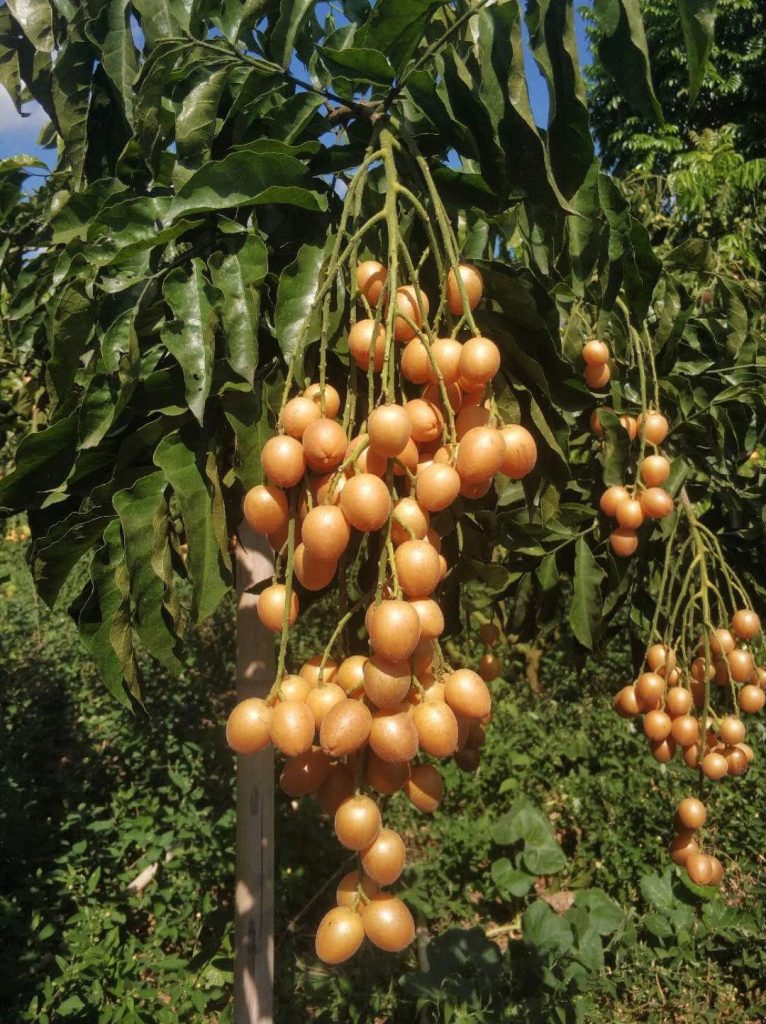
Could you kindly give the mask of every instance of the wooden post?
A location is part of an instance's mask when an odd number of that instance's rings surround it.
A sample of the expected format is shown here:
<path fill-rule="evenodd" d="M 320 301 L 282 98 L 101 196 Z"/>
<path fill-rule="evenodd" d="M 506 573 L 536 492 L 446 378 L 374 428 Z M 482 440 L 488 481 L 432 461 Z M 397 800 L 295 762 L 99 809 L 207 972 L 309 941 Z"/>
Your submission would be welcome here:
<path fill-rule="evenodd" d="M 274 750 L 270 745 L 259 754 L 238 757 L 236 793 L 236 847 L 234 1024 L 273 1024 L 274 914 Z M 261 623 L 257 615 L 257 597 L 247 590 L 273 574 L 273 553 L 265 537 L 254 534 L 244 523 L 239 530 L 235 556 L 237 603 L 237 700 L 255 696 L 265 697 L 273 683 L 274 667 L 274 637 Z"/>

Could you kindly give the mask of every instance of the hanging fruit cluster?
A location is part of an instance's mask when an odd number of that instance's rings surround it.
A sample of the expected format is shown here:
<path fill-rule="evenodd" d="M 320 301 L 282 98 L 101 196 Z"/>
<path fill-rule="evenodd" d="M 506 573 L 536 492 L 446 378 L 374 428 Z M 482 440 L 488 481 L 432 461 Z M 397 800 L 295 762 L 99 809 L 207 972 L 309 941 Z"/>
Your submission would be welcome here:
<path fill-rule="evenodd" d="M 352 369 L 341 420 L 341 395 L 326 379 L 326 344 L 321 343 L 319 379 L 294 394 L 292 367 L 274 435 L 261 449 L 265 482 L 247 493 L 243 513 L 252 529 L 267 535 L 276 554 L 274 581 L 259 594 L 258 615 L 266 627 L 282 634 L 275 683 L 266 699 L 247 699 L 233 709 L 227 725 L 227 741 L 240 754 L 254 753 L 270 742 L 287 758 L 280 776 L 280 787 L 293 798 L 315 793 L 322 809 L 333 817 L 338 842 L 358 855 L 358 867 L 339 883 L 336 906 L 325 915 L 316 935 L 317 955 L 327 963 L 340 963 L 356 953 L 365 937 L 383 950 L 400 951 L 414 939 L 414 920 L 403 902 L 384 888 L 397 882 L 406 862 L 403 838 L 383 824 L 379 799 L 402 790 L 418 810 L 432 814 L 442 798 L 443 778 L 432 760 L 452 757 L 464 770 L 475 770 L 493 702 L 486 681 L 498 675 L 499 662 L 483 660 L 480 671 L 449 665 L 439 639 L 446 627 L 438 590 L 450 569 L 441 547 L 448 534 L 459 549 L 459 502 L 484 497 L 498 474 L 517 480 L 529 473 L 537 461 L 535 440 L 523 426 L 499 422 L 491 386 L 502 362 L 498 346 L 478 330 L 472 315 L 482 298 L 483 282 L 479 269 L 458 260 L 456 243 L 434 189 L 435 219 L 442 228 L 443 253 L 431 242 L 441 294 L 435 316 L 397 227 L 397 203 L 406 192 L 397 180 L 391 139 L 381 148 L 387 174 L 385 214 L 389 239 L 388 263 L 357 259 L 354 242 L 342 253 L 355 269 L 355 292 L 367 315 L 350 323 L 347 337 Z M 339 595 L 339 620 L 324 649 L 293 674 L 286 672 L 287 636 L 300 614 L 301 591 L 317 591 L 336 583 Z M 358 177 L 350 186 L 344 209 L 358 209 Z M 343 260 L 337 248 L 327 274 L 338 273 Z"/>

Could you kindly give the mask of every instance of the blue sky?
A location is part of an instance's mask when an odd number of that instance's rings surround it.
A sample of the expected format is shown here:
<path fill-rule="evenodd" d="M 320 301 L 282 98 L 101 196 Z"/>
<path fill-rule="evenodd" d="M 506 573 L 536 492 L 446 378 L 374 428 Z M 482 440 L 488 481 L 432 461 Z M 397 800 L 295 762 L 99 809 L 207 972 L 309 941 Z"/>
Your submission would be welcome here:
<path fill-rule="evenodd" d="M 23 118 L 18 114 L 4 89 L 0 86 L 0 159 L 21 153 L 39 157 L 50 164 L 56 157 L 51 151 L 46 151 L 37 146 L 38 135 L 46 120 L 42 110 L 35 104 L 29 104 L 26 109 L 29 116 Z M 538 124 L 545 126 L 548 110 L 548 100 L 547 89 L 528 51 L 526 57 L 527 73 L 532 109 Z M 583 20 L 579 12 L 576 16 L 576 33 L 581 62 L 586 65 L 589 61 L 589 53 Z"/>

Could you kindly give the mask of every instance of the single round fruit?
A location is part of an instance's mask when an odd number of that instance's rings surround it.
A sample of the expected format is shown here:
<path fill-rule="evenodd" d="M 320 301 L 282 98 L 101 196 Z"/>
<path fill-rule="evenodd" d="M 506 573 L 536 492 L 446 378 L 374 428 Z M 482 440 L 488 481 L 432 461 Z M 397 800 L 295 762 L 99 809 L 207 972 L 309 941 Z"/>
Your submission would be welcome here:
<path fill-rule="evenodd" d="M 690 879 L 697 885 L 705 886 L 710 884 L 713 878 L 714 870 L 712 859 L 709 855 L 699 852 L 695 852 L 690 854 L 686 861 L 686 869 Z"/>
<path fill-rule="evenodd" d="M 648 672 L 642 674 L 639 678 L 636 684 L 636 690 L 637 696 L 643 708 L 648 709 L 652 709 L 661 698 L 665 691 L 666 685 L 665 679 L 657 673 Z"/>
<path fill-rule="evenodd" d="M 671 735 L 674 740 L 684 748 L 691 746 L 699 742 L 700 734 L 699 724 L 697 720 L 694 716 L 684 714 L 672 719 L 671 731 Z"/>
<path fill-rule="evenodd" d="M 410 775 L 410 767 L 408 763 L 402 763 L 394 764 L 383 760 L 373 751 L 368 751 L 365 768 L 365 779 L 367 784 L 379 793 L 386 795 L 392 795 L 402 789 Z"/>
<path fill-rule="evenodd" d="M 326 562 L 316 558 L 307 550 L 302 542 L 296 546 L 294 553 L 294 570 L 296 578 L 304 588 L 310 591 L 318 591 L 329 585 L 335 577 L 337 570 L 337 561 Z"/>
<path fill-rule="evenodd" d="M 678 823 L 682 829 L 694 831 L 702 827 L 706 821 L 707 815 L 705 806 L 699 799 L 692 797 L 682 799 L 677 808 L 676 817 Z"/>
<path fill-rule="evenodd" d="M 637 435 L 637 423 L 636 419 L 628 415 L 621 415 L 619 418 L 620 425 L 625 429 L 628 434 L 630 439 L 633 440 Z"/>
<path fill-rule="evenodd" d="M 349 524 L 341 509 L 334 505 L 315 506 L 307 515 L 302 525 L 302 541 L 307 552 L 320 561 L 337 561 L 348 546 L 351 534 Z"/>
<path fill-rule="evenodd" d="M 766 693 L 761 687 L 754 684 L 747 684 L 741 687 L 739 694 L 738 702 L 741 710 L 747 713 L 753 714 L 758 712 L 763 708 L 766 703 Z"/>
<path fill-rule="evenodd" d="M 642 710 L 642 704 L 639 699 L 634 686 L 629 684 L 623 687 L 614 697 L 613 705 L 616 712 L 623 718 L 632 718 L 638 715 Z"/>
<path fill-rule="evenodd" d="M 257 485 L 247 491 L 244 499 L 243 512 L 245 520 L 252 530 L 259 533 L 269 534 L 286 529 L 289 521 L 288 503 L 285 493 L 278 487 L 271 485 Z"/>
<path fill-rule="evenodd" d="M 309 398 L 320 410 L 320 414 L 329 419 L 334 419 L 338 414 L 340 410 L 340 396 L 338 392 L 332 385 L 325 383 L 324 389 L 320 383 L 313 383 L 306 388 L 304 392 L 304 397 Z M 322 393 L 324 390 L 324 409 L 322 412 Z"/>
<path fill-rule="evenodd" d="M 469 310 L 473 310 L 478 304 L 482 297 L 484 285 L 483 279 L 479 270 L 471 264 L 462 263 L 457 266 L 457 274 L 455 268 L 450 269 L 447 276 L 446 288 L 448 309 L 454 316 L 461 316 L 464 312 L 463 300 L 460 285 L 462 283 Z"/>
<path fill-rule="evenodd" d="M 351 355 L 359 369 L 367 372 L 372 358 L 373 369 L 377 372 L 382 371 L 385 354 L 385 328 L 380 324 L 376 326 L 374 320 L 363 319 L 354 324 L 349 332 L 348 343 Z"/>
<path fill-rule="evenodd" d="M 422 508 L 413 497 L 405 497 L 398 500 L 393 507 L 391 533 L 392 540 L 395 545 L 400 545 L 410 539 L 422 540 L 426 537 L 430 523 L 430 517 L 427 511 Z"/>
<path fill-rule="evenodd" d="M 336 892 L 336 901 L 338 906 L 345 907 L 355 910 L 365 901 L 369 899 L 379 891 L 379 885 L 363 873 L 356 871 L 352 871 L 345 874 L 339 883 Z"/>
<path fill-rule="evenodd" d="M 499 431 L 505 445 L 505 456 L 498 471 L 513 480 L 519 480 L 526 476 L 534 469 L 537 459 L 537 447 L 533 435 L 522 426 L 515 424 L 503 426 Z"/>
<path fill-rule="evenodd" d="M 418 502 L 422 507 L 430 512 L 436 512 L 445 509 L 451 505 L 459 495 L 461 484 L 461 479 L 457 471 L 451 466 L 435 462 L 418 473 L 416 484 L 416 497 Z"/>
<path fill-rule="evenodd" d="M 431 348 L 431 354 L 446 387 L 457 383 L 460 373 L 459 365 L 462 352 L 462 344 L 454 338 L 436 338 Z M 437 384 L 439 379 L 436 371 L 429 359 L 429 374 L 428 379 L 430 383 Z"/>
<path fill-rule="evenodd" d="M 625 500 L 630 500 L 630 494 L 624 486 L 614 485 L 607 488 L 602 495 L 600 501 L 600 508 L 602 512 L 612 518 L 616 516 L 617 506 Z"/>
<path fill-rule="evenodd" d="M 635 530 L 643 523 L 644 517 L 644 513 L 640 502 L 631 498 L 627 498 L 617 505 L 615 516 L 618 523 L 621 528 L 631 530 Z"/>
<path fill-rule="evenodd" d="M 365 934 L 375 946 L 389 952 L 399 952 L 411 944 L 415 936 L 415 927 L 412 915 L 404 903 L 399 899 L 387 893 L 380 892 L 371 898 L 362 910 L 361 917 Z"/>
<path fill-rule="evenodd" d="M 390 763 L 404 763 L 413 759 L 418 751 L 418 735 L 410 713 L 411 709 L 409 704 L 403 703 L 392 707 L 379 710 L 374 714 L 369 739 L 370 746 L 381 759 Z"/>
<path fill-rule="evenodd" d="M 388 660 L 397 662 L 406 660 L 411 656 L 419 641 L 421 632 L 419 615 L 410 603 L 402 600 L 383 600 L 379 604 L 371 606 L 373 610 L 370 614 L 369 627 L 370 641 L 374 651 Z M 438 555 L 424 540 L 414 543 L 425 544 L 438 561 Z"/>
<path fill-rule="evenodd" d="M 265 700 L 258 698 L 246 698 L 238 703 L 229 715 L 226 726 L 226 739 L 229 746 L 240 755 L 253 754 L 261 750 L 269 743 L 270 737 L 269 728 L 272 710 Z"/>
<path fill-rule="evenodd" d="M 361 916 L 347 907 L 335 907 L 326 913 L 321 921 L 316 934 L 315 947 L 317 957 L 325 963 L 332 965 L 340 964 L 351 958 L 359 949 L 365 937 L 365 932 Z"/>
<path fill-rule="evenodd" d="M 672 737 L 668 737 L 662 740 L 654 740 L 650 742 L 650 750 L 652 757 L 660 763 L 667 764 L 674 758 L 676 751 L 676 744 Z"/>
<path fill-rule="evenodd" d="M 359 292 L 363 294 L 372 308 L 377 306 L 388 276 L 387 269 L 380 262 L 373 260 L 367 260 L 359 263 L 356 270 L 356 282 Z"/>
<path fill-rule="evenodd" d="M 473 391 L 482 388 L 493 379 L 500 369 L 501 361 L 500 350 L 494 342 L 485 337 L 478 336 L 469 339 L 463 344 L 459 364 L 459 373 L 461 381 L 466 385 L 466 390 Z"/>
<path fill-rule="evenodd" d="M 709 638 L 710 648 L 713 654 L 718 657 L 722 657 L 733 651 L 736 645 L 734 637 L 728 629 L 720 628 L 712 631 Z M 700 654 L 704 653 L 704 645 L 700 644 Z"/>
<path fill-rule="evenodd" d="M 655 445 L 661 445 L 667 436 L 669 429 L 668 421 L 664 416 L 657 412 L 650 411 L 646 413 L 646 418 L 642 415 L 638 417 L 638 427 L 641 432 L 645 420 L 645 437 L 648 442 Z"/>
<path fill-rule="evenodd" d="M 298 675 L 288 674 L 281 679 L 278 689 L 276 698 L 276 702 L 287 700 L 305 701 L 311 689 L 311 685 L 308 680 Z"/>
<path fill-rule="evenodd" d="M 389 828 L 382 828 L 371 845 L 362 851 L 360 859 L 362 867 L 366 875 L 379 885 L 391 885 L 398 879 L 404 868 L 406 861 L 406 850 L 405 845 L 399 833 Z"/>
<path fill-rule="evenodd" d="M 459 669 L 448 677 L 445 683 L 445 700 L 456 713 L 471 719 L 480 719 L 491 712 L 492 703 L 489 689 L 483 679 L 475 672 L 469 669 Z"/>
<path fill-rule="evenodd" d="M 742 640 L 750 640 L 756 637 L 760 633 L 761 627 L 760 617 L 753 611 L 749 609 L 740 609 L 733 615 L 731 626 L 732 630 L 737 637 Z"/>
<path fill-rule="evenodd" d="M 349 697 L 360 697 L 363 690 L 364 670 L 368 658 L 363 655 L 351 655 L 343 660 L 339 666 L 335 680 Z"/>
<path fill-rule="evenodd" d="M 438 807 L 443 797 L 444 785 L 443 779 L 437 768 L 429 764 L 418 764 L 412 768 L 408 779 L 404 784 L 404 793 L 416 808 L 425 813 L 433 813 Z"/>
<path fill-rule="evenodd" d="M 275 747 L 290 758 L 304 753 L 311 747 L 316 727 L 314 716 L 304 701 L 285 700 L 277 704 L 273 709 L 269 724 L 271 740 Z"/>
<path fill-rule="evenodd" d="M 260 593 L 257 602 L 257 613 L 260 620 L 267 629 L 276 632 L 281 631 L 287 605 L 287 589 L 285 585 L 279 584 L 272 584 Z M 290 593 L 289 611 L 287 619 L 288 625 L 293 625 L 297 619 L 299 611 L 299 604 L 297 596 L 294 591 Z"/>
<path fill-rule="evenodd" d="M 317 729 L 321 728 L 324 719 L 331 708 L 346 699 L 345 691 L 334 682 L 325 682 L 311 689 L 306 699 L 307 705 L 314 716 Z"/>
<path fill-rule="evenodd" d="M 608 363 L 611 354 L 608 346 L 604 341 L 592 339 L 585 343 L 582 350 L 582 357 L 587 366 L 600 366 Z"/>
<path fill-rule="evenodd" d="M 475 772 L 478 768 L 481 760 L 480 753 L 478 749 L 466 746 L 462 749 L 457 751 L 454 756 L 454 760 L 457 766 L 463 771 L 469 773 Z"/>
<path fill-rule="evenodd" d="M 638 549 L 638 536 L 634 530 L 623 528 L 618 528 L 610 533 L 610 545 L 614 553 L 620 557 L 629 557 Z"/>
<path fill-rule="evenodd" d="M 738 746 L 724 748 L 724 753 L 727 763 L 727 774 L 730 776 L 740 776 L 745 774 L 749 767 L 749 761 L 745 752 Z"/>
<path fill-rule="evenodd" d="M 402 353 L 401 362 L 401 370 L 404 377 L 411 382 L 420 385 L 425 384 L 430 380 L 431 365 L 427 347 L 420 338 L 416 337 L 407 343 Z"/>
<path fill-rule="evenodd" d="M 412 425 L 409 415 L 403 406 L 396 404 L 390 404 L 377 407 L 368 416 L 367 431 L 371 447 L 377 452 L 387 457 L 393 457 L 403 450 L 411 436 Z"/>
<path fill-rule="evenodd" d="M 654 644 L 649 647 L 646 657 L 646 661 L 651 671 L 660 673 L 666 676 L 671 671 L 675 668 L 676 662 L 676 657 L 675 652 L 666 645 L 662 644 Z"/>
<path fill-rule="evenodd" d="M 407 540 L 395 550 L 395 565 L 399 583 L 405 594 L 412 598 L 427 598 L 438 586 L 441 573 L 438 552 L 425 540 Z M 415 610 L 408 606 L 413 613 Z"/>
<path fill-rule="evenodd" d="M 660 710 L 652 710 L 646 714 L 643 724 L 643 730 L 645 734 L 650 740 L 657 741 L 665 740 L 670 735 L 672 726 L 672 721 L 666 713 Z"/>
<path fill-rule="evenodd" d="M 415 706 L 412 712 L 412 719 L 418 734 L 420 748 L 434 757 L 444 758 L 453 754 L 458 747 L 458 724 L 455 714 L 446 703 L 432 700 L 423 702 Z"/>
<path fill-rule="evenodd" d="M 368 740 L 372 724 L 372 715 L 367 705 L 357 699 L 346 698 L 337 703 L 328 710 L 323 719 L 319 737 L 321 747 L 332 757 L 337 758 L 349 755 L 360 749 Z"/>
<path fill-rule="evenodd" d="M 665 491 L 658 487 L 650 487 L 642 492 L 640 496 L 641 509 L 648 518 L 655 519 L 664 518 L 672 512 L 673 508 L 673 501 L 672 496 Z"/>
<path fill-rule="evenodd" d="M 351 797 L 343 802 L 336 812 L 334 822 L 335 832 L 340 843 L 346 848 L 359 851 L 368 847 L 376 839 L 381 827 L 381 817 L 377 804 L 369 797 L 361 795 Z"/>
<path fill-rule="evenodd" d="M 485 682 L 489 682 L 499 677 L 501 670 L 501 665 L 499 660 L 494 654 L 488 653 L 483 656 L 480 660 L 478 668 L 479 675 Z"/>
<path fill-rule="evenodd" d="M 458 414 L 455 421 L 456 435 L 458 441 L 461 441 L 468 431 L 477 427 L 485 427 L 489 426 L 491 417 L 491 412 L 484 404 L 465 407 Z"/>
<path fill-rule="evenodd" d="M 584 377 L 587 387 L 593 390 L 601 390 L 607 387 L 611 378 L 611 371 L 609 363 L 595 365 L 586 365 L 584 373 Z"/>
<path fill-rule="evenodd" d="M 349 479 L 342 491 L 340 501 L 340 508 L 351 525 L 362 532 L 370 532 L 381 529 L 387 521 L 392 509 L 391 497 L 384 481 L 370 473 L 362 473 Z"/>
<path fill-rule="evenodd" d="M 323 655 L 315 655 L 307 660 L 301 667 L 298 674 L 303 678 L 307 680 L 312 687 L 325 683 L 336 681 L 338 666 L 337 662 L 331 658 L 323 659 Z"/>
<path fill-rule="evenodd" d="M 670 844 L 669 849 L 670 858 L 675 864 L 684 865 L 692 854 L 697 854 L 699 850 L 698 844 L 691 833 L 684 831 L 674 837 Z"/>
<path fill-rule="evenodd" d="M 309 424 L 303 436 L 303 446 L 306 461 L 310 467 L 316 471 L 325 473 L 338 466 L 343 460 L 348 444 L 348 439 L 342 425 L 336 421 L 325 418 L 321 418 Z"/>
<path fill-rule="evenodd" d="M 314 792 L 326 781 L 330 774 L 332 767 L 330 759 L 326 753 L 318 747 L 312 746 L 304 753 L 288 759 L 284 766 L 279 779 L 280 788 L 291 798 L 298 798 Z"/>
<path fill-rule="evenodd" d="M 306 459 L 303 446 L 296 438 L 285 435 L 279 435 L 268 439 L 261 450 L 261 460 L 264 472 L 272 483 L 286 489 L 296 485 L 303 478 L 306 468 Z"/>
<path fill-rule="evenodd" d="M 755 669 L 753 657 L 749 650 L 741 648 L 736 648 L 728 653 L 726 658 L 728 665 L 730 675 L 733 680 L 740 683 L 747 683 L 752 679 Z"/>
<path fill-rule="evenodd" d="M 670 474 L 670 463 L 668 459 L 661 455 L 650 455 L 643 460 L 640 471 L 642 479 L 648 487 L 658 487 L 667 481 Z"/>
<path fill-rule="evenodd" d="M 431 599 L 425 598 L 423 599 L 414 599 L 409 602 L 415 610 L 420 620 L 421 631 L 420 635 L 421 639 L 430 640 L 438 638 L 444 630 L 445 624 L 443 613 L 437 602 Z"/>
<path fill-rule="evenodd" d="M 589 422 L 590 428 L 594 435 L 598 437 L 604 437 L 604 428 L 598 415 L 598 410 L 596 409 L 591 414 Z"/>
<path fill-rule="evenodd" d="M 702 770 L 706 777 L 714 780 L 722 778 L 728 773 L 728 765 L 726 759 L 722 754 L 715 752 L 709 752 L 703 758 L 701 764 Z"/>
<path fill-rule="evenodd" d="M 411 684 L 411 671 L 408 661 L 392 661 L 376 653 L 367 662 L 364 668 L 364 690 L 368 698 L 380 709 L 389 709 L 399 706 L 407 695 Z"/>
<path fill-rule="evenodd" d="M 404 407 L 410 422 L 412 440 L 418 444 L 432 442 L 441 436 L 444 422 L 442 414 L 436 405 L 421 398 L 409 400 Z"/>
<path fill-rule="evenodd" d="M 500 470 L 506 456 L 506 445 L 502 433 L 490 427 L 477 427 L 470 430 L 463 438 L 459 445 L 455 467 L 463 483 L 471 485 L 483 484 L 489 480 Z"/>
<path fill-rule="evenodd" d="M 710 860 L 712 863 L 712 875 L 708 884 L 715 886 L 720 885 L 723 879 L 723 873 L 724 875 L 723 867 L 719 859 L 714 856 L 710 856 Z"/>
<path fill-rule="evenodd" d="M 727 715 L 720 720 L 718 732 L 721 742 L 727 745 L 734 745 L 741 742 L 745 739 L 746 732 L 746 728 L 742 720 L 732 715 Z"/>
<path fill-rule="evenodd" d="M 289 400 L 282 411 L 281 422 L 287 435 L 300 440 L 309 424 L 321 418 L 321 413 L 318 405 L 314 403 L 311 399 L 304 396 L 298 396 Z"/>
<path fill-rule="evenodd" d="M 394 337 L 397 341 L 403 342 L 412 339 L 417 333 L 417 328 L 421 328 L 428 315 L 430 305 L 427 294 L 411 285 L 406 285 L 397 289 L 395 299 Z M 415 325 L 415 327 L 410 326 L 405 317 Z"/>
<path fill-rule="evenodd" d="M 494 646 L 500 638 L 500 630 L 493 622 L 488 622 L 481 625 L 479 629 L 479 639 L 487 646 Z"/>
<path fill-rule="evenodd" d="M 666 710 L 673 718 L 687 715 L 691 709 L 692 705 L 692 695 L 690 691 L 679 685 L 674 685 L 667 691 L 666 698 Z"/>

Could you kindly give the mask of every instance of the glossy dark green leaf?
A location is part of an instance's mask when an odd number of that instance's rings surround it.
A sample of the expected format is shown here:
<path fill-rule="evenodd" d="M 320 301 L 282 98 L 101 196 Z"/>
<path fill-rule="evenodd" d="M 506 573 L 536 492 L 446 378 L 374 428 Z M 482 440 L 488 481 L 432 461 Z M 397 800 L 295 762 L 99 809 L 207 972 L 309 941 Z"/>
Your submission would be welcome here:
<path fill-rule="evenodd" d="M 591 651 L 597 642 L 601 621 L 601 602 L 600 587 L 605 574 L 597 562 L 585 537 L 581 535 L 576 542 L 573 587 L 568 619 L 573 632 L 580 643 Z"/>
<path fill-rule="evenodd" d="M 42 431 L 27 434 L 20 443 L 15 456 L 16 467 L 12 472 L 0 480 L 0 508 L 15 511 L 39 507 L 47 493 L 60 486 L 66 478 L 75 459 L 77 432 L 77 413 L 75 412 L 55 422 Z"/>
<path fill-rule="evenodd" d="M 175 131 L 176 144 L 179 160 L 186 162 L 194 159 L 198 161 L 209 152 L 215 132 L 219 105 L 230 74 L 231 66 L 228 62 L 215 69 L 211 69 L 210 73 L 193 87 L 184 98 L 179 112 L 176 118 Z"/>
<path fill-rule="evenodd" d="M 71 170 L 71 180 L 75 188 L 79 187 L 83 177 L 88 143 L 88 117 L 92 93 L 95 52 L 92 42 L 81 37 L 75 31 L 66 41 L 57 55 L 51 74 L 51 95 L 58 129 L 63 140 L 65 151 Z"/>
<path fill-rule="evenodd" d="M 52 607 L 63 585 L 80 559 L 92 551 L 99 542 L 106 526 L 114 516 L 77 512 L 64 517 L 53 525 L 44 536 L 35 537 L 31 554 L 31 567 L 35 584 L 42 599 Z"/>
<path fill-rule="evenodd" d="M 8 8 L 3 6 L 0 10 L 0 86 L 4 87 L 18 112 L 22 111 L 22 83 L 17 42 L 17 30 Z"/>
<path fill-rule="evenodd" d="M 601 34 L 598 44 L 599 57 L 614 80 L 621 94 L 637 111 L 662 123 L 662 111 L 653 88 L 646 36 L 641 16 L 639 0 L 594 0 L 593 9 Z"/>
<path fill-rule="evenodd" d="M 259 17 L 269 6 L 271 0 L 223 0 L 223 2 L 214 4 L 214 9 L 211 13 L 212 18 L 230 42 L 235 42 L 243 31 L 251 27 Z"/>
<path fill-rule="evenodd" d="M 714 42 L 716 0 L 676 0 L 676 5 L 679 13 L 685 41 L 689 76 L 689 93 L 690 103 L 694 102 L 699 92 Z"/>
<path fill-rule="evenodd" d="M 258 327 L 260 303 L 259 287 L 265 277 L 267 269 L 267 252 L 265 244 L 258 235 L 248 234 L 241 239 L 233 238 L 230 251 L 216 253 L 209 260 L 212 282 L 223 298 L 219 311 L 225 340 L 227 359 L 233 370 L 247 381 L 252 383 L 258 359 Z"/>
<path fill-rule="evenodd" d="M 161 39 L 170 37 L 181 38 L 187 36 L 191 25 L 191 19 L 196 0 L 132 0 L 132 4 L 140 16 L 141 25 L 148 47 L 152 48 Z"/>
<path fill-rule="evenodd" d="M 385 86 L 391 84 L 395 76 L 395 72 L 386 56 L 377 50 L 354 46 L 344 49 L 337 49 L 325 46 L 319 51 L 328 70 L 342 77 L 347 76 L 356 81 Z"/>
<path fill-rule="evenodd" d="M 312 189 L 313 184 L 303 163 L 294 157 L 270 152 L 239 151 L 233 153 L 221 160 L 208 162 L 192 175 L 174 197 L 170 211 L 171 220 L 191 214 L 268 203 L 286 203 L 310 210 L 323 210 L 327 201 Z"/>
<path fill-rule="evenodd" d="M 54 401 L 59 402 L 65 397 L 73 382 L 82 357 L 89 346 L 94 324 L 95 310 L 93 301 L 87 294 L 85 285 L 77 280 L 64 288 L 56 304 L 53 315 L 51 358 L 46 366 Z"/>
<path fill-rule="evenodd" d="M 135 46 L 130 26 L 131 10 L 130 0 L 109 0 L 102 4 L 97 17 L 89 22 L 86 30 L 89 38 L 100 46 L 102 63 L 105 71 L 113 83 L 121 97 L 126 118 L 131 123 L 133 114 L 133 87 L 139 71 L 138 51 Z"/>
<path fill-rule="evenodd" d="M 231 585 L 231 569 L 223 503 L 217 481 L 209 477 L 204 439 L 195 436 L 195 431 L 187 429 L 169 435 L 161 441 L 154 453 L 154 461 L 163 471 L 176 497 L 188 544 L 188 569 L 192 585 L 192 620 L 198 622 L 213 614 Z"/>
<path fill-rule="evenodd" d="M 236 448 L 233 470 L 245 490 L 263 481 L 263 472 L 260 460 L 260 453 L 266 441 L 273 433 L 268 417 L 268 411 L 261 399 L 261 390 L 255 391 L 251 386 L 243 384 L 230 384 L 225 386 L 222 396 L 222 404 L 226 418 L 235 434 Z"/>
<path fill-rule="evenodd" d="M 278 343 L 285 359 L 289 362 L 296 352 L 302 352 L 308 344 L 318 339 L 320 327 L 320 305 L 317 301 L 320 284 L 320 272 L 326 258 L 326 247 L 307 243 L 300 247 L 296 259 L 283 271 L 279 282 L 274 320 Z M 298 357 L 296 376 L 300 379 L 301 356 Z"/>
<path fill-rule="evenodd" d="M 401 72 L 415 51 L 432 14 L 446 0 L 378 0 L 369 17 L 355 34 L 355 46 L 375 49 L 385 54 L 398 73 Z"/>
<path fill-rule="evenodd" d="M 279 17 L 270 38 L 270 47 L 273 58 L 285 68 L 289 66 L 297 37 L 304 22 L 311 12 L 314 5 L 314 0 L 283 0 L 279 6 Z"/>
<path fill-rule="evenodd" d="M 162 334 L 164 343 L 181 367 L 184 377 L 187 404 L 198 421 L 202 422 L 211 385 L 214 353 L 214 338 L 216 315 L 214 307 L 215 299 L 212 288 L 205 275 L 205 266 L 202 260 L 197 258 L 192 261 L 189 272 L 179 268 L 169 274 L 164 282 L 163 293 L 174 317 L 165 327 Z"/>
<path fill-rule="evenodd" d="M 170 668 L 178 669 L 178 642 L 166 606 L 165 561 L 168 551 L 168 511 L 165 495 L 167 484 L 164 472 L 156 471 L 140 478 L 130 487 L 115 493 L 113 503 L 121 523 L 124 542 L 126 564 L 130 583 L 131 622 L 150 654 Z"/>
<path fill-rule="evenodd" d="M 541 954 L 549 954 L 560 955 L 567 952 L 573 946 L 573 937 L 571 928 L 568 922 L 559 916 L 549 907 L 545 901 L 538 899 L 526 910 L 522 918 L 522 937 L 524 942 L 531 946 Z"/>

